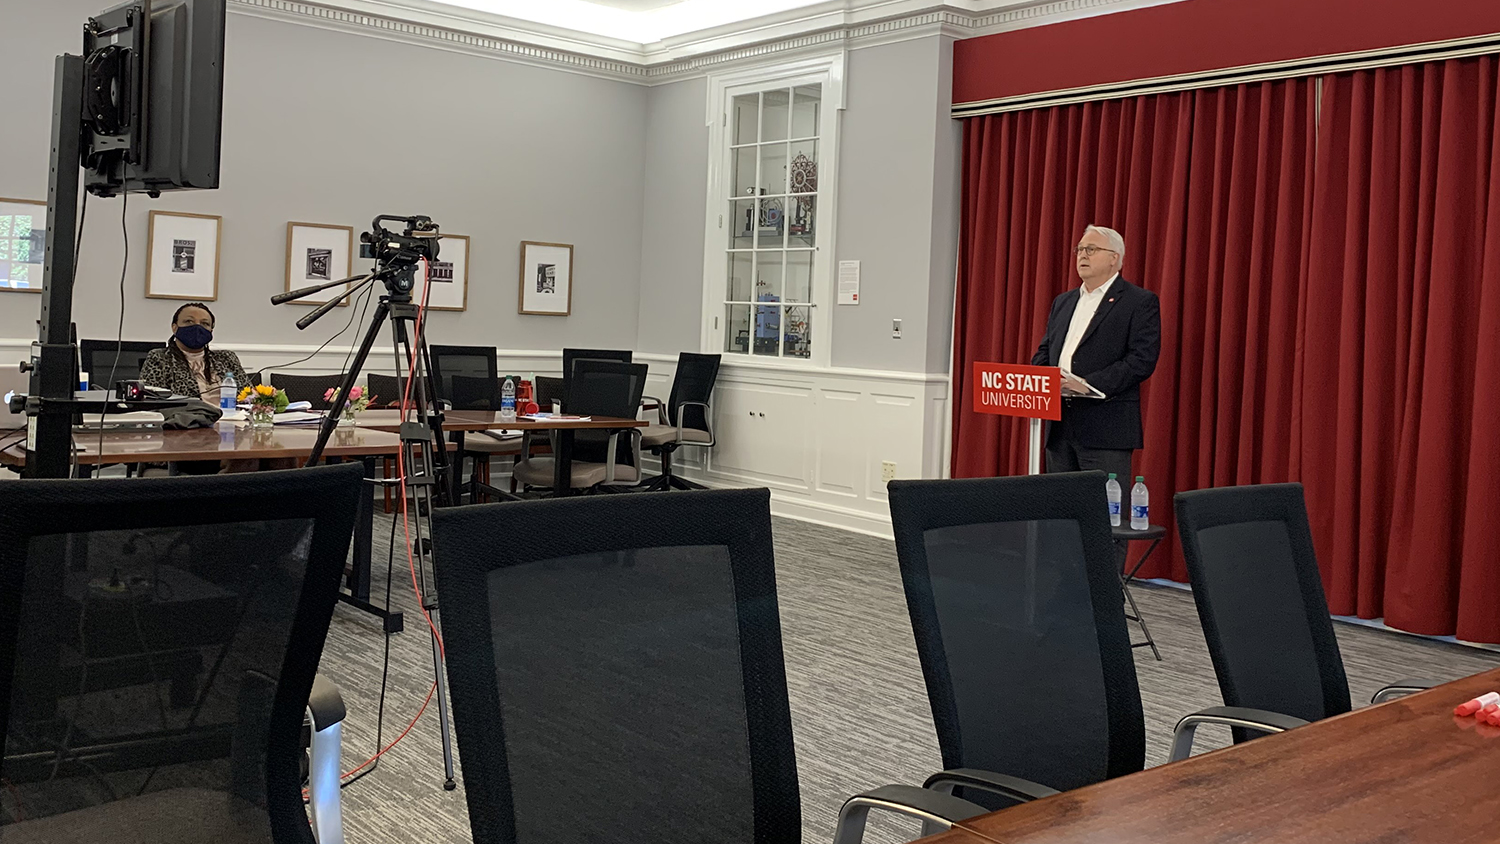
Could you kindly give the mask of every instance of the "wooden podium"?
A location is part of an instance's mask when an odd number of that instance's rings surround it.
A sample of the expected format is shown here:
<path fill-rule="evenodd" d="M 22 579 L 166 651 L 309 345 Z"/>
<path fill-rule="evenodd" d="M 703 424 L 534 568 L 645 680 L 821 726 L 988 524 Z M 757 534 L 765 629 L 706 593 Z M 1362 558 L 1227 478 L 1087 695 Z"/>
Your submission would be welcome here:
<path fill-rule="evenodd" d="M 973 367 L 973 388 L 971 392 L 971 407 L 973 412 L 1029 418 L 1028 474 L 1040 474 L 1042 466 L 1042 420 L 1057 421 L 1061 420 L 1062 402 L 1061 388 L 1062 378 L 1060 368 L 985 362 L 974 362 Z"/>

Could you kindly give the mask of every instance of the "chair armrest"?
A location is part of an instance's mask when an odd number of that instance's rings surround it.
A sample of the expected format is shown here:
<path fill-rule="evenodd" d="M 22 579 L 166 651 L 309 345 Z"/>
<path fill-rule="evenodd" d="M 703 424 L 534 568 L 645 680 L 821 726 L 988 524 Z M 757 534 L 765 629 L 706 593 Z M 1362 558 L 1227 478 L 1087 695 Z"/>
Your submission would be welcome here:
<path fill-rule="evenodd" d="M 641 455 L 640 450 L 641 430 L 636 427 L 614 431 L 608 439 L 606 457 L 606 477 L 603 483 L 607 485 L 613 485 L 616 480 L 618 445 L 621 436 L 630 436 L 633 459 L 633 464 L 637 471 L 637 478 L 640 478 Z"/>
<path fill-rule="evenodd" d="M 1249 729 L 1268 734 L 1283 732 L 1310 723 L 1303 719 L 1266 710 L 1243 707 L 1218 706 L 1208 708 L 1184 717 L 1178 723 L 1175 729 L 1170 761 L 1176 761 L 1190 757 L 1196 729 L 1202 725 L 1209 724 Z"/>
<path fill-rule="evenodd" d="M 320 731 L 333 724 L 341 722 L 346 716 L 347 712 L 339 688 L 321 675 L 315 675 L 313 685 L 308 704 L 308 709 L 311 714 L 315 731 Z"/>
<path fill-rule="evenodd" d="M 1403 679 L 1382 688 L 1372 696 L 1371 703 L 1378 704 L 1389 700 L 1426 690 L 1440 684 L 1438 682 L 1420 679 Z"/>
<path fill-rule="evenodd" d="M 658 419 L 659 423 L 665 425 L 670 424 L 667 414 L 666 403 L 658 397 L 647 395 L 643 395 L 640 400 L 643 405 L 648 402 L 655 402 L 658 413 Z"/>
<path fill-rule="evenodd" d="M 940 830 L 948 828 L 957 822 L 989 813 L 986 808 L 954 796 L 927 789 L 903 785 L 888 785 L 862 793 L 846 800 L 840 810 L 833 844 L 861 844 L 869 812 L 874 808 L 921 819 L 925 830 L 930 825 Z"/>
<path fill-rule="evenodd" d="M 973 788 L 998 794 L 1020 802 L 1028 802 L 1062 793 L 1056 789 L 1017 777 L 971 768 L 960 768 L 943 771 L 930 776 L 922 787 L 951 795 L 955 787 Z"/>
<path fill-rule="evenodd" d="M 308 812 L 310 824 L 317 844 L 344 844 L 341 807 L 341 735 L 346 709 L 337 686 L 319 675 L 315 677 L 307 708 L 313 727 L 309 750 L 308 791 Z"/>
<path fill-rule="evenodd" d="M 678 417 L 676 421 L 677 435 L 677 442 L 682 443 L 683 420 L 685 409 L 689 407 L 701 407 L 704 411 L 704 422 L 710 438 L 709 442 L 705 444 L 694 443 L 694 445 L 702 445 L 709 448 L 717 444 L 711 420 L 711 409 L 709 403 L 693 401 L 681 401 L 678 408 Z"/>

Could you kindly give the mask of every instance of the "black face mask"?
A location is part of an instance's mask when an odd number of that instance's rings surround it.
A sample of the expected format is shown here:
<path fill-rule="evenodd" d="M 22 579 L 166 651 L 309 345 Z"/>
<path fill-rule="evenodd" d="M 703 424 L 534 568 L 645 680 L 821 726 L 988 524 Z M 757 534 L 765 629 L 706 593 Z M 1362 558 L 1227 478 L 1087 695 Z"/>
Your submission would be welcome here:
<path fill-rule="evenodd" d="M 176 329 L 174 336 L 183 347 L 193 350 L 203 349 L 212 341 L 212 331 L 204 326 L 194 324 L 180 327 Z"/>

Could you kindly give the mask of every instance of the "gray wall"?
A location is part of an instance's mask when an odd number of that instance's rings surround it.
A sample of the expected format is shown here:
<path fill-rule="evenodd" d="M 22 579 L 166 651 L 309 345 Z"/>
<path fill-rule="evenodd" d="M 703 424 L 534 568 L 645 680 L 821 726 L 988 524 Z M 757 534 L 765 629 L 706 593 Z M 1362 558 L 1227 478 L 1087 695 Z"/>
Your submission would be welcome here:
<path fill-rule="evenodd" d="M 643 201 L 641 211 L 643 235 L 641 254 L 638 350 L 672 354 L 682 351 L 698 351 L 701 342 L 705 215 L 707 211 L 708 128 L 706 124 L 707 78 L 701 78 L 650 88 L 646 98 L 646 135 Z"/>
<path fill-rule="evenodd" d="M 153 209 L 219 214 L 224 218 L 217 335 L 223 343 L 322 343 L 350 317 L 338 310 L 304 334 L 292 325 L 305 306 L 270 307 L 266 298 L 284 288 L 286 222 L 333 222 L 363 231 L 376 213 L 428 213 L 447 231 L 471 236 L 469 311 L 432 315 L 432 339 L 516 349 L 555 349 L 567 344 L 617 346 L 664 353 L 700 348 L 708 151 L 705 78 L 648 88 L 231 13 L 228 21 L 222 189 L 131 200 L 127 220 L 132 245 L 126 285 L 126 339 L 161 339 L 177 302 L 143 298 L 147 212 Z M 947 372 L 958 221 L 959 124 L 949 118 L 952 38 L 934 37 L 850 51 L 841 135 L 836 259 L 862 261 L 861 305 L 834 307 L 832 362 L 834 366 L 916 372 Z M 33 83 L 11 87 L 7 112 L 29 117 L 10 124 L 0 165 L 0 196 L 45 199 L 52 56 L 79 47 L 81 23 L 99 0 L 55 0 L 29 7 L 24 25 L 0 28 L 0 74 Z M 121 251 L 120 200 L 92 201 L 74 307 L 84 337 L 114 336 Z M 518 251 L 522 239 L 575 243 L 573 315 L 563 318 L 516 314 Z M 0 337 L 33 337 L 40 295 L 0 293 Z M 381 101 L 422 106 L 431 116 L 395 118 Z M 891 319 L 903 320 L 903 340 L 891 339 Z"/>
<path fill-rule="evenodd" d="M 950 117 L 952 38 L 931 37 L 850 51 L 848 59 L 846 108 L 841 123 L 836 258 L 861 261 L 860 305 L 834 307 L 832 365 L 836 366 L 936 373 L 947 372 L 957 225 L 957 124 Z M 892 319 L 902 319 L 902 340 L 892 339 Z"/>
<path fill-rule="evenodd" d="M 219 191 L 167 194 L 155 201 L 133 196 L 129 204 L 130 259 L 126 283 L 126 339 L 164 338 L 176 302 L 143 298 L 147 216 L 150 209 L 192 211 L 223 216 L 218 338 L 227 343 L 321 343 L 348 319 L 348 310 L 338 310 L 304 333 L 292 325 L 306 306 L 270 307 L 266 298 L 284 288 L 286 222 L 299 221 L 349 225 L 362 232 L 376 213 L 428 214 L 447 231 L 471 236 L 468 311 L 432 314 L 432 340 L 528 349 L 557 348 L 567 343 L 634 346 L 638 329 L 634 319 L 640 298 L 643 174 L 647 90 L 643 87 L 231 13 L 228 19 L 222 184 Z M 79 49 L 82 21 L 102 8 L 100 0 L 50 0 L 29 4 L 22 23 L 12 11 L 0 31 L 0 76 L 8 80 L 7 122 L 0 164 L 0 196 L 45 199 L 53 55 Z M 120 200 L 91 201 L 74 309 L 82 336 L 114 337 L 121 252 Z M 573 314 L 567 318 L 517 315 L 519 244 L 523 239 L 575 243 Z M 39 294 L 0 293 L 0 337 L 34 337 Z"/>

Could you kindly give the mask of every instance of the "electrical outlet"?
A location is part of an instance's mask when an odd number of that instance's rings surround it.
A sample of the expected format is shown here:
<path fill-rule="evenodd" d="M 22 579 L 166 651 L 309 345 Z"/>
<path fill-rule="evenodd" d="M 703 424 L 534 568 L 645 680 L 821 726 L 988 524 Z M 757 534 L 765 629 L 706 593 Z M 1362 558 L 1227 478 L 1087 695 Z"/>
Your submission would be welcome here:
<path fill-rule="evenodd" d="M 883 483 L 888 483 L 896 478 L 896 463 L 893 461 L 883 461 L 881 465 L 881 479 Z"/>

